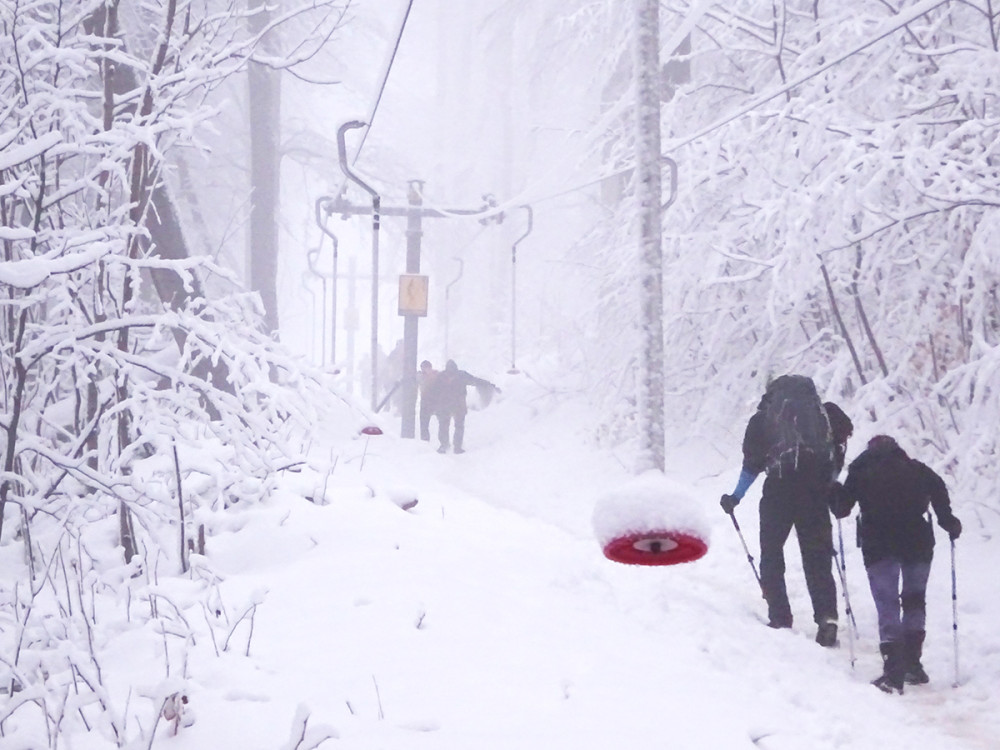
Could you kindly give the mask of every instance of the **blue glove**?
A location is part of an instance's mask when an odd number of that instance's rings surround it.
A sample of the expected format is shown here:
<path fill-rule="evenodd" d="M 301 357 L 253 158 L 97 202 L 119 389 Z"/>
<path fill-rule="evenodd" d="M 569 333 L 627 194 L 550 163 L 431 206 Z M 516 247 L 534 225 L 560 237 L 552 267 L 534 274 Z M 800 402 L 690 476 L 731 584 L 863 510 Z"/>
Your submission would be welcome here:
<path fill-rule="evenodd" d="M 738 505 L 748 488 L 752 485 L 758 474 L 749 473 L 746 469 L 742 469 L 736 487 L 732 493 L 733 494 L 723 495 L 721 499 L 720 504 L 724 511 L 729 514 L 733 514 L 733 509 Z"/>

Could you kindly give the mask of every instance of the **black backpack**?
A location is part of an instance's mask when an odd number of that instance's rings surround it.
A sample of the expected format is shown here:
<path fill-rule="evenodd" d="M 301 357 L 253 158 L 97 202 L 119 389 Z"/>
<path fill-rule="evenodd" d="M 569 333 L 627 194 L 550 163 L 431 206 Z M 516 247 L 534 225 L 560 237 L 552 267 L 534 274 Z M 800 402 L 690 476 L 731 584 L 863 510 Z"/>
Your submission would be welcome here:
<path fill-rule="evenodd" d="M 823 469 L 833 468 L 834 447 L 829 419 L 811 378 L 799 375 L 784 375 L 775 379 L 768 387 L 761 404 L 763 414 L 767 444 L 767 469 L 796 470 L 803 457 L 813 465 Z"/>
<path fill-rule="evenodd" d="M 833 402 L 824 402 L 823 407 L 829 421 L 833 443 L 834 457 L 834 471 L 838 475 L 844 466 L 846 457 L 847 441 L 853 433 L 853 423 L 844 411 Z"/>

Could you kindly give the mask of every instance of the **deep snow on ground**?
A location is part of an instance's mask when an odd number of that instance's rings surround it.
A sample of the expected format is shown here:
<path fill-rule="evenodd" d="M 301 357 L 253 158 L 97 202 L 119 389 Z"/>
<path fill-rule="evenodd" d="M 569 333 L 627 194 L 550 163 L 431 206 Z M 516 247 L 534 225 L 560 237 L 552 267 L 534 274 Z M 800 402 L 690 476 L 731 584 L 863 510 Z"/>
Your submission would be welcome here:
<path fill-rule="evenodd" d="M 995 513 L 976 520 L 971 499 L 955 498 L 967 531 L 958 543 L 960 685 L 955 688 L 949 548 L 941 532 L 929 589 L 928 636 L 924 662 L 933 682 L 898 696 L 884 695 L 868 683 L 880 673 L 874 612 L 853 534 L 853 520 L 844 522 L 849 590 L 859 626 L 854 668 L 842 616 L 841 649 L 817 647 L 794 538 L 787 544 L 788 584 L 796 619 L 794 631 L 772 631 L 764 625 L 765 608 L 738 535 L 717 502 L 738 474 L 739 445 L 672 440 L 667 474 L 702 501 L 711 532 L 709 553 L 696 563 L 660 568 L 619 565 L 604 559 L 590 523 L 596 500 L 633 477 L 627 459 L 593 445 L 586 410 L 519 374 L 498 379 L 504 394 L 486 409 L 469 413 L 465 455 L 437 455 L 434 444 L 396 438 L 399 426 L 385 419 L 386 435 L 318 447 L 311 467 L 284 475 L 281 486 L 265 504 L 232 509 L 211 518 L 204 569 L 193 581 L 162 576 L 158 586 L 182 605 L 209 585 L 227 624 L 193 606 L 184 615 L 198 635 L 188 649 L 186 689 L 193 723 L 174 734 L 162 723 L 154 747 L 259 749 L 294 748 L 307 715 L 307 746 L 363 750 L 476 750 L 666 747 L 787 750 L 996 748 L 1000 731 L 1000 650 L 997 645 Z M 107 647 L 117 657 L 104 668 L 125 675 L 163 644 L 118 642 Z M 755 559 L 759 482 L 736 512 Z M 60 746 L 72 748 L 106 747 L 80 734 Z M 128 685 L 135 702 L 152 686 Z M 419 504 L 407 511 L 399 507 L 415 497 Z"/>
<path fill-rule="evenodd" d="M 183 747 L 281 747 L 300 705 L 311 711 L 310 726 L 325 725 L 339 736 L 326 746 L 374 749 L 681 747 L 732 748 L 993 748 L 1000 736 L 998 607 L 991 579 L 999 558 L 989 535 L 956 497 L 967 531 L 958 544 L 960 683 L 955 689 L 949 553 L 941 533 L 929 590 L 928 639 L 924 661 L 933 683 L 898 696 L 885 696 L 868 683 L 880 672 L 874 614 L 850 520 L 844 522 L 848 583 L 859 629 L 853 669 L 846 629 L 836 651 L 817 647 L 794 539 L 788 543 L 788 580 L 798 627 L 779 633 L 763 626 L 764 607 L 736 531 L 716 502 L 738 473 L 739 445 L 678 444 L 670 452 L 668 474 L 703 499 L 712 528 L 709 554 L 698 562 L 667 568 L 624 566 L 605 560 L 591 530 L 591 514 L 597 498 L 631 479 L 628 462 L 592 445 L 584 409 L 558 402 L 523 375 L 507 377 L 500 400 L 468 416 L 466 455 L 436 454 L 434 445 L 387 436 L 354 441 L 327 481 L 325 506 L 307 502 L 290 489 L 263 508 L 250 510 L 242 532 L 213 538 L 209 558 L 223 577 L 223 596 L 238 597 L 262 591 L 248 658 L 219 673 L 191 695 L 200 719 L 176 738 Z M 752 491 L 736 513 L 752 553 L 756 557 L 756 494 Z M 420 502 L 408 512 L 396 505 L 410 494 Z M 317 483 L 301 474 L 290 486 Z"/>

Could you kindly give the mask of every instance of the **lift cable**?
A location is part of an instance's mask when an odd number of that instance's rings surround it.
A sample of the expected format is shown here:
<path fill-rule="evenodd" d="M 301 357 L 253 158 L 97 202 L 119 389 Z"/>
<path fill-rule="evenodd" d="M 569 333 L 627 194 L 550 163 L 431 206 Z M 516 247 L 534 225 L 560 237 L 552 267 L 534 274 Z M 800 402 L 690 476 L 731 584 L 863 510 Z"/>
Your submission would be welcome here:
<path fill-rule="evenodd" d="M 729 124 L 764 104 L 788 92 L 878 43 L 923 15 L 949 3 L 952 0 L 927 0 L 919 5 L 898 16 L 893 23 L 874 36 L 866 40 L 840 56 L 778 88 L 759 96 L 733 113 L 687 136 L 668 144 L 664 151 L 664 155 L 672 153 Z M 608 179 L 624 176 L 633 170 L 634 166 L 627 166 L 604 174 L 556 192 L 531 197 L 527 190 L 500 203 L 491 205 L 475 217 L 481 220 L 494 216 L 521 205 L 549 201 L 591 188 Z M 389 72 L 401 39 L 414 0 L 408 0 L 406 11 L 382 83 L 369 123 L 355 156 L 355 162 L 369 130 L 388 78 Z M 441 213 L 448 213 L 447 209 L 441 208 Z"/>
<path fill-rule="evenodd" d="M 367 126 L 357 147 L 352 163 L 356 162 L 364 145 L 384 93 L 392 66 L 399 48 L 414 0 L 408 0 L 406 8 L 402 18 L 396 39 L 386 65 L 377 96 L 367 121 Z"/>

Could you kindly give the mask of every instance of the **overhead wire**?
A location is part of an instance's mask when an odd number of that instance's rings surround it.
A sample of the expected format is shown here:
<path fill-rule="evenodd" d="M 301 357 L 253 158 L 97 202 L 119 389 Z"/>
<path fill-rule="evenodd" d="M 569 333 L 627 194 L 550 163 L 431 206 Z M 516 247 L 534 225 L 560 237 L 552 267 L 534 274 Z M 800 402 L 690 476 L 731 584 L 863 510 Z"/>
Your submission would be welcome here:
<path fill-rule="evenodd" d="M 930 12 L 952 0 L 929 0 L 923 4 L 911 8 L 891 25 L 879 33 L 840 56 L 778 88 L 757 97 L 734 113 L 714 122 L 690 135 L 670 143 L 664 151 L 663 157 L 673 153 L 699 139 L 731 123 L 765 103 L 780 96 L 838 65 L 896 32 L 920 16 Z M 552 200 L 593 187 L 609 179 L 624 176 L 633 170 L 635 166 L 627 166 L 601 175 L 563 190 L 532 198 L 523 191 L 521 195 L 489 207 L 474 217 L 481 219 L 497 215 L 515 206 Z M 413 0 L 408 0 L 398 33 L 361 141 L 356 150 L 351 164 L 355 163 L 366 140 L 380 103 L 413 5 Z M 450 213 L 445 209 L 439 209 L 444 213 Z"/>
<path fill-rule="evenodd" d="M 356 162 L 364 146 L 377 112 L 385 90 L 390 73 L 400 46 L 402 37 L 413 5 L 413 0 L 407 0 L 406 6 L 394 44 L 387 60 L 377 94 L 366 121 L 361 139 L 355 148 L 354 153 L 350 160 L 352 167 Z M 348 176 L 344 175 L 343 179 L 337 189 L 332 195 L 342 195 L 347 187 Z"/>
<path fill-rule="evenodd" d="M 387 84 L 390 73 L 399 49 L 402 37 L 413 5 L 413 0 L 407 0 L 407 5 L 391 52 L 382 78 L 374 104 L 371 109 L 362 138 L 355 152 L 352 164 L 356 162 L 370 131 Z"/>

